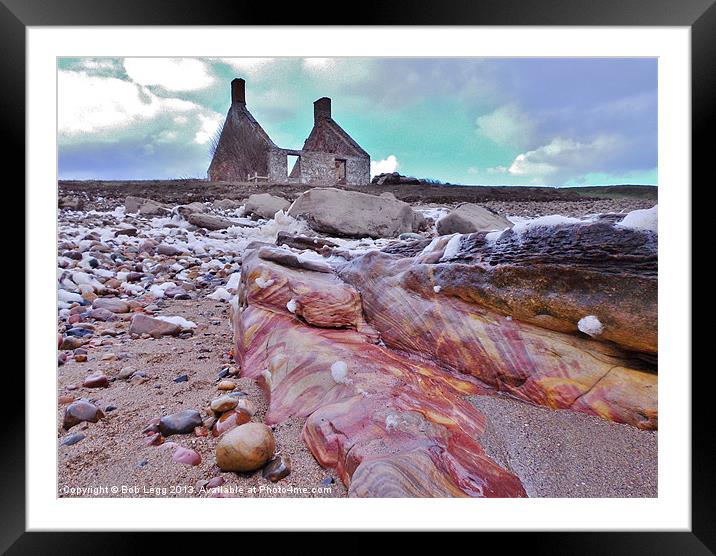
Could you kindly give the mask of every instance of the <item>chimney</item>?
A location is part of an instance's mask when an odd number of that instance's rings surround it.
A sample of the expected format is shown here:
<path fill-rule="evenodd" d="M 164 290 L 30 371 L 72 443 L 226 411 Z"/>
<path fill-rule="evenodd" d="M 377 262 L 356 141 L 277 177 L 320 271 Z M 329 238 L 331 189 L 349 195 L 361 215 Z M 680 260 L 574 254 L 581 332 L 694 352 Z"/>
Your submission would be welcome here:
<path fill-rule="evenodd" d="M 239 104 L 246 105 L 245 96 L 245 80 L 241 78 L 237 78 L 232 80 L 231 85 L 231 94 L 232 106 L 235 104 Z"/>
<path fill-rule="evenodd" d="M 314 122 L 317 122 L 321 119 L 331 119 L 331 98 L 323 97 L 314 102 Z"/>

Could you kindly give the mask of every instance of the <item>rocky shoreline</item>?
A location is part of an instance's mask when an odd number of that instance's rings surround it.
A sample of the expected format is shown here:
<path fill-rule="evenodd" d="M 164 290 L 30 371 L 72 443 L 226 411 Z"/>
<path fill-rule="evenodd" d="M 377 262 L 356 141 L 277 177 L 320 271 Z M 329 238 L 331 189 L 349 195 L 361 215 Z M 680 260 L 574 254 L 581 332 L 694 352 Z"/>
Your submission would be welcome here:
<path fill-rule="evenodd" d="M 543 349 L 590 354 L 573 359 L 569 386 L 559 386 L 549 377 L 550 355 L 523 365 L 492 350 L 490 360 L 524 376 L 493 384 L 487 374 L 460 368 L 445 354 L 471 346 L 469 338 L 456 340 L 443 321 L 426 327 L 443 335 L 422 345 L 416 328 L 393 328 L 400 318 L 372 299 L 372 282 L 410 270 L 409 297 L 391 305 L 410 309 L 413 298 L 456 308 L 462 314 L 473 310 L 454 303 L 475 303 L 475 278 L 463 279 L 455 271 L 484 263 L 486 238 L 506 247 L 506 233 L 549 213 L 580 219 L 561 223 L 579 232 L 575 245 L 582 246 L 588 230 L 600 228 L 607 249 L 633 249 L 616 278 L 587 255 L 589 278 L 574 278 L 608 289 L 618 284 L 622 302 L 629 302 L 629 279 L 651 284 L 646 260 L 657 255 L 633 238 L 649 238 L 650 231 L 622 232 L 623 240 L 607 231 L 632 211 L 650 209 L 655 202 L 644 198 L 488 201 L 462 216 L 455 205 L 436 202 L 406 203 L 387 190 L 380 197 L 315 189 L 311 195 L 235 195 L 170 202 L 179 192 L 148 198 L 100 194 L 61 183 L 58 244 L 58 496 L 656 496 L 656 352 L 647 342 L 654 315 L 645 310 L 620 318 L 617 303 L 598 324 L 604 330 L 586 335 L 579 319 L 591 314 L 592 291 L 585 290 L 571 301 L 575 307 L 562 315 L 553 306 L 549 323 L 529 304 L 504 306 L 495 292 L 477 302 L 478 312 L 497 310 L 509 319 L 476 337 L 523 344 L 531 354 Z M 564 410 L 577 399 L 586 416 Z M 611 360 L 601 372 L 588 358 Z M 528 387 L 532 372 L 547 373 Z M 591 372 L 603 386 L 592 391 Z M 419 278 L 420 264 L 434 277 Z M 594 214 L 612 214 L 600 225 Z M 540 340 L 519 339 L 518 330 Z M 374 291 L 392 291 L 386 282 Z M 539 241 L 526 250 L 539 253 Z M 523 401 L 502 399 L 505 392 Z"/>

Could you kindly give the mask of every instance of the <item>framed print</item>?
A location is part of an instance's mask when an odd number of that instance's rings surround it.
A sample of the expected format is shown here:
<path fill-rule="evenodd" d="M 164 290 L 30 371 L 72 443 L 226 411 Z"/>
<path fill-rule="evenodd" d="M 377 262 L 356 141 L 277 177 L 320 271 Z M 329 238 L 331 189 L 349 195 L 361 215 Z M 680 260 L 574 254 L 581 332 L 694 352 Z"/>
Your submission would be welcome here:
<path fill-rule="evenodd" d="M 711 2 L 612 2 L 468 3 L 361 6 L 352 21 L 321 23 L 226 3 L 154 2 L 140 5 L 76 0 L 47 6 L 5 1 L 2 9 L 8 158 L 27 161 L 15 183 L 26 183 L 26 376 L 7 398 L 26 399 L 7 426 L 3 548 L 15 553 L 71 549 L 82 530 L 85 550 L 135 550 L 139 531 L 528 531 L 531 551 L 710 554 L 714 549 L 713 478 L 703 373 L 691 373 L 691 182 L 705 164 L 705 132 L 713 118 L 715 9 Z"/>

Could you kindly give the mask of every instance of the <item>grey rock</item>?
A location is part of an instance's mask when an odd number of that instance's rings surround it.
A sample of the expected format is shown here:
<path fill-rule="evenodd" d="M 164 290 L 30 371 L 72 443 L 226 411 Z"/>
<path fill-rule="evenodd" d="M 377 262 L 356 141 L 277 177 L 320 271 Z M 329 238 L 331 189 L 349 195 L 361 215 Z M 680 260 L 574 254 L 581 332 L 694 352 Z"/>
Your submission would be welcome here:
<path fill-rule="evenodd" d="M 476 232 L 487 232 L 501 230 L 512 227 L 512 223 L 503 217 L 496 214 L 485 208 L 478 205 L 466 203 L 459 206 L 447 215 L 437 221 L 437 230 L 439 235 L 447 235 L 457 233 L 464 234 Z"/>
<path fill-rule="evenodd" d="M 162 417 L 159 422 L 159 430 L 164 437 L 176 434 L 187 434 L 193 432 L 194 428 L 202 426 L 203 422 L 199 412 L 195 410 L 186 410 L 177 413 Z"/>
<path fill-rule="evenodd" d="M 374 238 L 395 237 L 402 233 L 415 231 L 415 226 L 418 219 L 411 207 L 407 203 L 394 199 L 332 188 L 314 188 L 299 196 L 289 210 L 289 215 L 304 219 L 316 231 L 348 237 L 369 237 Z"/>
<path fill-rule="evenodd" d="M 192 224 L 198 227 L 204 228 L 208 230 L 219 230 L 228 228 L 235 225 L 232 221 L 222 217 L 214 215 L 199 213 L 193 213 L 188 216 L 187 220 Z"/>
<path fill-rule="evenodd" d="M 269 219 L 273 218 L 276 212 L 280 210 L 286 211 L 290 207 L 290 202 L 283 198 L 271 195 L 266 193 L 254 194 L 249 197 L 246 203 L 244 211 L 246 215 L 252 215 L 260 218 Z"/>

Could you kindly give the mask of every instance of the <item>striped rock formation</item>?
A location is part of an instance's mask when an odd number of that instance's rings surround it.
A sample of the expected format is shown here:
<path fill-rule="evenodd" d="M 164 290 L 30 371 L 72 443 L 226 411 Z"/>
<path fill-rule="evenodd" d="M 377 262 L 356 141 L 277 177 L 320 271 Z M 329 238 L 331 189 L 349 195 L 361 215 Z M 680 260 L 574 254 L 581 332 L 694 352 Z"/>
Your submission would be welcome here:
<path fill-rule="evenodd" d="M 431 241 L 399 242 L 382 252 L 370 252 L 349 261 L 331 257 L 332 266 L 318 254 L 264 246 L 250 251 L 244 257 L 238 307 L 233 318 L 237 357 L 244 375 L 258 379 L 270 396 L 267 423 L 279 423 L 292 416 L 306 418 L 302 437 L 320 464 L 335 469 L 353 496 L 526 496 L 519 479 L 487 457 L 479 444 L 485 429 L 485 417 L 464 399 L 466 394 L 504 394 L 531 403 L 583 412 L 646 429 L 657 428 L 656 321 L 656 234 L 620 228 L 606 217 L 595 222 L 450 236 Z M 579 322 L 589 315 L 599 326 L 586 328 Z"/>
<path fill-rule="evenodd" d="M 307 418 L 302 437 L 321 465 L 334 468 L 354 496 L 376 497 L 397 496 L 482 496 L 517 497 L 526 496 L 519 479 L 485 456 L 478 442 L 485 429 L 485 417 L 462 398 L 483 391 L 474 379 L 458 377 L 426 362 L 418 363 L 376 344 L 377 335 L 363 320 L 359 295 L 355 289 L 341 282 L 334 274 L 279 265 L 270 249 L 248 252 L 243 263 L 239 310 L 235 314 L 234 325 L 237 338 L 237 355 L 244 376 L 256 377 L 269 394 L 270 406 L 265 418 L 267 423 L 278 423 L 292 416 Z"/>
<path fill-rule="evenodd" d="M 657 351 L 657 238 L 655 233 L 621 228 L 603 220 L 582 224 L 566 224 L 493 234 L 478 233 L 440 238 L 407 257 L 371 251 L 340 268 L 340 276 L 361 291 L 364 315 L 388 346 L 434 361 L 442 367 L 474 376 L 489 386 L 523 400 L 555 408 L 568 408 L 646 429 L 658 428 L 656 357 Z M 602 329 L 593 338 L 579 331 L 579 321 L 588 316 L 596 317 Z"/>

